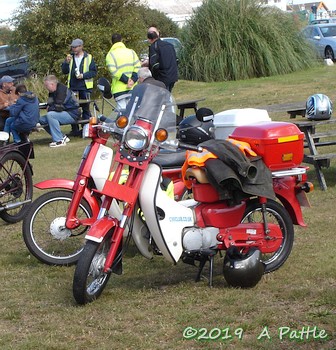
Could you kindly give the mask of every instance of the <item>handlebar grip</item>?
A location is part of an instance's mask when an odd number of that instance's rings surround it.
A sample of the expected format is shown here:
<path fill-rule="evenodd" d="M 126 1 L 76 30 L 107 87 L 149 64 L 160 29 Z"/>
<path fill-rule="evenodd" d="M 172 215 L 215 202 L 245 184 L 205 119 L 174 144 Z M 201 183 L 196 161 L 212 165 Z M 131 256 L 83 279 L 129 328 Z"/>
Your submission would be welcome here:
<path fill-rule="evenodd" d="M 204 149 L 200 146 L 192 145 L 185 143 L 179 141 L 178 145 L 180 148 L 194 151 L 198 152 L 202 152 L 203 150 Z"/>

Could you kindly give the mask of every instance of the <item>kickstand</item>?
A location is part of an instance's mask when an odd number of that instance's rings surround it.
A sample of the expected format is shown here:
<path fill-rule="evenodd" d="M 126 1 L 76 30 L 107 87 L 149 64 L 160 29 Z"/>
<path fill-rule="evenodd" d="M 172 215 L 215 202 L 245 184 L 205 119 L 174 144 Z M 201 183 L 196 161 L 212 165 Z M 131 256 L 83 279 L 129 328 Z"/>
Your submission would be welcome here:
<path fill-rule="evenodd" d="M 209 261 L 209 287 L 213 287 L 213 272 L 214 254 L 208 254 L 210 255 L 203 256 L 203 257 L 200 261 L 200 262 L 197 275 L 195 281 L 195 282 L 199 282 L 200 280 L 201 274 L 204 267 L 207 261 Z"/>

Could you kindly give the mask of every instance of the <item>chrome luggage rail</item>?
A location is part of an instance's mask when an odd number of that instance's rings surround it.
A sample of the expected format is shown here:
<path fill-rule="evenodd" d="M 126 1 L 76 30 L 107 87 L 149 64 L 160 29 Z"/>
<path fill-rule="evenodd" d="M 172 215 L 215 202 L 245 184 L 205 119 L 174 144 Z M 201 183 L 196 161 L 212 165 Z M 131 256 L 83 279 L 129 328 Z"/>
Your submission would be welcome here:
<path fill-rule="evenodd" d="M 293 168 L 284 170 L 276 171 L 272 172 L 272 177 L 274 178 L 278 178 L 288 176 L 295 176 L 305 174 L 307 170 L 305 167 L 299 167 L 297 168 Z"/>

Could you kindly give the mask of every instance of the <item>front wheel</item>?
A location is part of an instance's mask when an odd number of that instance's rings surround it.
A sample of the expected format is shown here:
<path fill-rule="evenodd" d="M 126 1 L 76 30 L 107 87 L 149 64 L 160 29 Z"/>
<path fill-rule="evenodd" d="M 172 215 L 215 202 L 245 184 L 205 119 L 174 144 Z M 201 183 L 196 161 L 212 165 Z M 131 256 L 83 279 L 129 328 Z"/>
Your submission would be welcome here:
<path fill-rule="evenodd" d="M 32 172 L 27 160 L 20 154 L 16 152 L 7 152 L 0 162 L 0 205 L 3 209 L 7 205 L 13 209 L 0 210 L 0 217 L 5 221 L 9 223 L 17 223 L 23 219 L 32 199 L 33 189 Z"/>
<path fill-rule="evenodd" d="M 73 191 L 61 190 L 55 190 L 44 194 L 37 198 L 32 204 L 23 221 L 22 230 L 24 241 L 31 254 L 44 263 L 52 265 L 70 265 L 76 263 L 82 251 L 85 240 L 85 234 L 88 229 L 86 226 L 80 226 L 71 230 L 66 228 L 65 224 L 67 211 L 72 199 Z M 82 198 L 77 213 L 77 219 L 84 219 L 89 218 L 93 215 L 90 207 L 86 200 Z"/>
<path fill-rule="evenodd" d="M 262 261 L 266 264 L 265 273 L 269 273 L 278 269 L 282 266 L 287 259 L 292 249 L 294 238 L 294 229 L 292 221 L 288 213 L 282 205 L 272 200 L 268 200 L 266 204 L 266 218 L 267 222 L 279 225 L 282 233 L 282 241 L 278 250 L 272 253 L 262 254 Z M 250 223 L 248 222 L 262 223 L 263 221 L 262 205 L 258 200 L 254 200 L 249 202 L 245 211 L 242 223 Z"/>
<path fill-rule="evenodd" d="M 335 59 L 335 55 L 333 49 L 329 46 L 327 46 L 325 50 L 325 58 L 327 59 L 331 59 L 333 62 Z"/>
<path fill-rule="evenodd" d="M 91 241 L 87 241 L 84 247 L 83 252 L 76 266 L 73 282 L 73 294 L 77 303 L 82 305 L 93 301 L 97 299 L 103 291 L 111 275 L 111 271 L 105 273 L 103 270 L 107 255 L 110 248 L 110 240 L 111 235 L 107 234 L 101 243 Z"/>

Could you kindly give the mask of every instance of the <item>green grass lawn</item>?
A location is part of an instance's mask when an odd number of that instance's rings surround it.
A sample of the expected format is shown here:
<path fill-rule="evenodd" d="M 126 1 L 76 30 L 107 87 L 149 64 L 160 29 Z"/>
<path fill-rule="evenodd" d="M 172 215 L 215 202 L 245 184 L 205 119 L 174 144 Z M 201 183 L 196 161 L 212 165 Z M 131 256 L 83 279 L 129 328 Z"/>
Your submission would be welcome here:
<path fill-rule="evenodd" d="M 336 349 L 336 272 L 334 228 L 336 224 L 335 206 L 336 190 L 336 170 L 334 162 L 325 172 L 329 190 L 324 192 L 319 189 L 313 170 L 309 170 L 309 177 L 315 184 L 315 191 L 308 195 L 313 207 L 303 209 L 307 228 L 296 227 L 294 247 L 289 259 L 278 271 L 264 276 L 255 288 L 248 290 L 231 289 L 227 286 L 222 275 L 223 258 L 216 256 L 214 286 L 211 290 L 207 285 L 207 268 L 200 283 L 194 283 L 197 269 L 181 262 L 173 266 L 158 255 L 152 260 L 146 260 L 131 246 L 124 260 L 124 274 L 120 276 L 113 275 L 99 300 L 83 307 L 77 306 L 72 296 L 72 282 L 74 267 L 54 267 L 43 265 L 28 253 L 21 235 L 21 223 L 10 225 L 0 222 L 0 234 L 2 245 L 0 256 L 1 291 L 0 316 L 0 349 L 32 349 L 141 349 L 151 350 L 162 349 L 230 349 L 241 350 Z M 216 112 L 228 109 L 250 107 L 258 108 L 270 105 L 305 101 L 310 94 L 324 93 L 336 101 L 335 81 L 336 67 L 319 66 L 311 70 L 283 76 L 213 84 L 179 81 L 173 91 L 175 98 L 179 101 L 202 97 L 207 97 L 200 105 L 210 107 Z M 89 140 L 73 138 L 67 146 L 54 149 L 49 148 L 50 137 L 44 131 L 30 135 L 35 147 L 35 157 L 32 161 L 34 172 L 34 182 L 60 177 L 74 179 L 81 155 Z M 273 112 L 269 114 L 273 120 L 290 121 L 285 112 Z M 197 339 L 187 339 L 190 330 L 190 326 L 197 335 Z M 34 190 L 35 199 L 42 191 Z"/>

